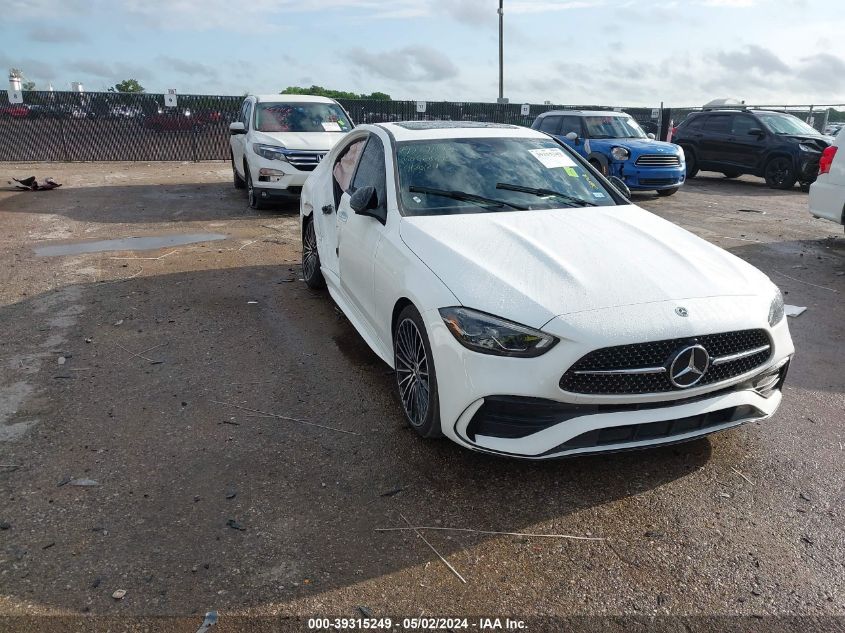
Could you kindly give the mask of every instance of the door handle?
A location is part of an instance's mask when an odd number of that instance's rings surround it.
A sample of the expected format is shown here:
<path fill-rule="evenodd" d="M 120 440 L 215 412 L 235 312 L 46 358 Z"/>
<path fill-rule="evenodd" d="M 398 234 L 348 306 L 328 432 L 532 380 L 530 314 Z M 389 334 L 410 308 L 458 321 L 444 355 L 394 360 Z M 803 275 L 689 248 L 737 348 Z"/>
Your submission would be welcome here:
<path fill-rule="evenodd" d="M 321 207 L 322 213 L 327 215 L 333 213 L 334 209 L 333 205 L 329 204 L 327 204 Z"/>

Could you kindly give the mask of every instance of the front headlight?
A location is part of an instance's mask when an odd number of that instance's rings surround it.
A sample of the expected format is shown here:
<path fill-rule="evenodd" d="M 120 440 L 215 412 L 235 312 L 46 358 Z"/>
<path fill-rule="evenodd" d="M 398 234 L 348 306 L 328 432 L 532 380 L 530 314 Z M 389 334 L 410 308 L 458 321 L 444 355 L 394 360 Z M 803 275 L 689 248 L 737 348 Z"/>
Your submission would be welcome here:
<path fill-rule="evenodd" d="M 810 153 L 821 153 L 817 146 L 800 143 L 799 142 L 798 147 L 800 151 Z"/>
<path fill-rule="evenodd" d="M 776 288 L 776 294 L 771 303 L 769 311 L 768 321 L 770 326 L 774 326 L 782 320 L 784 316 L 784 301 L 783 296 L 780 290 Z"/>
<path fill-rule="evenodd" d="M 258 155 L 269 160 L 277 160 L 288 161 L 284 153 L 285 147 L 256 143 L 254 143 L 252 147 L 254 152 Z"/>
<path fill-rule="evenodd" d="M 623 161 L 627 160 L 630 156 L 630 152 L 627 148 L 621 147 L 613 147 L 611 151 L 611 155 L 613 159 L 619 161 Z"/>
<path fill-rule="evenodd" d="M 440 315 L 450 331 L 462 345 L 476 352 L 501 356 L 518 357 L 535 357 L 545 353 L 557 343 L 559 339 L 540 331 L 481 312 L 461 307 L 448 307 L 439 310 Z"/>

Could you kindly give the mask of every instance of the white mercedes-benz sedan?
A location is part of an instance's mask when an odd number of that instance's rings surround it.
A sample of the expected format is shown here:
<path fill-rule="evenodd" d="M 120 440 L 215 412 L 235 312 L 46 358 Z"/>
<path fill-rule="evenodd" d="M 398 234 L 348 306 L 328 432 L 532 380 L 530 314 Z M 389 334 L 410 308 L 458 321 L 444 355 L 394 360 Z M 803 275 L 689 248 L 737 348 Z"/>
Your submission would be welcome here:
<path fill-rule="evenodd" d="M 466 447 L 495 454 L 536 459 L 637 448 L 686 440 L 773 415 L 780 402 L 789 361 L 794 351 L 779 290 L 762 272 L 718 247 L 634 205 L 583 159 L 545 134 L 521 127 L 478 123 L 414 121 L 360 126 L 341 139 L 305 182 L 301 199 L 303 275 L 310 288 L 328 286 L 329 293 L 373 351 L 393 368 L 401 406 L 410 425 L 423 437 L 446 436 Z"/>

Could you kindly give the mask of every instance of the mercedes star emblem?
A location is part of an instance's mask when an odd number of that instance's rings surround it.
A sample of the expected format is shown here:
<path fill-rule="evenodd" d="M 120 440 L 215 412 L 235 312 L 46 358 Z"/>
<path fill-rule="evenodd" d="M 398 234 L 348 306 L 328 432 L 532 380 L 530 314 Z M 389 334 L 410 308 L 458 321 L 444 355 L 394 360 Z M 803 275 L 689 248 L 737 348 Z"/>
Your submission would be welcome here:
<path fill-rule="evenodd" d="M 692 345 L 681 350 L 676 354 L 669 368 L 669 379 L 674 386 L 680 388 L 688 388 L 697 384 L 705 376 L 710 364 L 710 355 L 702 345 Z"/>

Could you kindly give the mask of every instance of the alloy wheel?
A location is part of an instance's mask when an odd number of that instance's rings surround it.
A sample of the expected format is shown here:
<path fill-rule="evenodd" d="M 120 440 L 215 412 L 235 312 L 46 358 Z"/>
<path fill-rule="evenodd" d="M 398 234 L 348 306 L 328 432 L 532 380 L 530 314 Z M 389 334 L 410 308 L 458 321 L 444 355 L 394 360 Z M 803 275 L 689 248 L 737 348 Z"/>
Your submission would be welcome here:
<path fill-rule="evenodd" d="M 414 427 L 422 427 L 428 414 L 430 395 L 429 367 L 425 344 L 418 328 L 412 319 L 406 318 L 399 325 L 397 329 L 395 349 L 397 381 L 402 405 L 409 420 Z"/>
<path fill-rule="evenodd" d="M 312 279 L 319 265 L 316 236 L 314 227 L 313 220 L 307 223 L 305 229 L 303 237 L 303 249 L 302 262 L 304 277 L 307 279 Z"/>
<path fill-rule="evenodd" d="M 771 182 L 776 186 L 780 187 L 785 185 L 792 178 L 792 167 L 789 160 L 782 158 L 776 158 L 769 163 L 766 174 Z"/>

